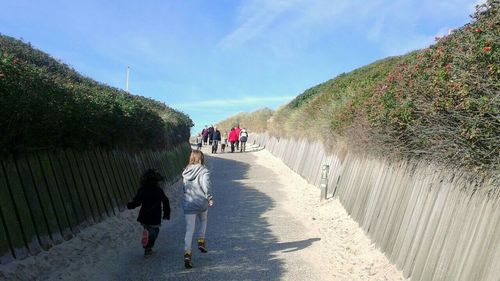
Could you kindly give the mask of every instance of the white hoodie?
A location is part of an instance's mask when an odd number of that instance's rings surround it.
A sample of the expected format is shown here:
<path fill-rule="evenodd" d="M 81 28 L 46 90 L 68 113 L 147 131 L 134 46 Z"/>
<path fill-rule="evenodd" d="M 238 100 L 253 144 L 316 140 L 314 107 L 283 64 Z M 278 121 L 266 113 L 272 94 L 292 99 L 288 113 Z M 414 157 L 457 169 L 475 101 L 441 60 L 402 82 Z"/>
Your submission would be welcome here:
<path fill-rule="evenodd" d="M 184 191 L 183 208 L 185 214 L 194 214 L 198 213 L 203 212 L 208 209 L 209 202 L 212 198 L 210 191 L 210 174 L 207 168 L 199 163 L 194 165 L 188 165 L 182 173 L 184 186 Z"/>

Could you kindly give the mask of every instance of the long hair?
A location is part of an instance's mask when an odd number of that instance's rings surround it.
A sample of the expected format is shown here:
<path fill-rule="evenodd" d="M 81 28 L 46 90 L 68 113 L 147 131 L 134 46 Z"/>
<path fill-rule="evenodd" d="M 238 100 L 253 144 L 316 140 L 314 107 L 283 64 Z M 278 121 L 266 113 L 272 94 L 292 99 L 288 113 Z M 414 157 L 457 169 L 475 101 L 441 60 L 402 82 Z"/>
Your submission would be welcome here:
<path fill-rule="evenodd" d="M 199 164 L 204 165 L 204 154 L 199 150 L 192 150 L 189 160 L 188 165 Z"/>

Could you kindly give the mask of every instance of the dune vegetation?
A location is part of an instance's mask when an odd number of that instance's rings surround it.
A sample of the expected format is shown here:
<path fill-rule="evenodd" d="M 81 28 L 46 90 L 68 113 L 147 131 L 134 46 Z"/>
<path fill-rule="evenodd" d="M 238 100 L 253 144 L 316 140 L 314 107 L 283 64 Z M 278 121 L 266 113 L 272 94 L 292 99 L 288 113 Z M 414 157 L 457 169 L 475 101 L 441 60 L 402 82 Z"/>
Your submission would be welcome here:
<path fill-rule="evenodd" d="M 242 128 L 251 128 L 252 132 L 256 132 L 261 133 L 266 132 L 268 120 L 271 118 L 274 113 L 274 111 L 268 108 L 264 108 L 250 113 L 239 113 L 224 120 L 216 124 L 216 127 L 224 131 L 228 131 L 232 128 L 238 125 Z"/>
<path fill-rule="evenodd" d="M 193 123 L 187 115 L 171 108 L 160 102 L 140 96 L 130 94 L 122 90 L 105 85 L 83 76 L 65 64 L 21 41 L 7 36 L 0 35 L 0 132 L 0 153 L 20 152 L 40 149 L 67 148 L 83 149 L 91 147 L 116 148 L 134 151 L 146 149 L 158 149 L 169 148 L 188 140 Z"/>
<path fill-rule="evenodd" d="M 344 147 L 352 151 L 393 158 L 424 159 L 455 168 L 463 168 L 474 171 L 483 176 L 500 174 L 500 0 L 489 0 L 484 4 L 478 6 L 471 22 L 443 37 L 437 38 L 435 44 L 425 49 L 414 51 L 402 56 L 386 58 L 337 77 L 307 90 L 292 101 L 274 112 L 267 111 L 268 120 L 259 117 L 261 111 L 238 114 L 219 124 L 242 123 L 251 131 L 258 132 L 266 131 L 276 137 L 303 138 L 322 141 L 327 148 Z"/>

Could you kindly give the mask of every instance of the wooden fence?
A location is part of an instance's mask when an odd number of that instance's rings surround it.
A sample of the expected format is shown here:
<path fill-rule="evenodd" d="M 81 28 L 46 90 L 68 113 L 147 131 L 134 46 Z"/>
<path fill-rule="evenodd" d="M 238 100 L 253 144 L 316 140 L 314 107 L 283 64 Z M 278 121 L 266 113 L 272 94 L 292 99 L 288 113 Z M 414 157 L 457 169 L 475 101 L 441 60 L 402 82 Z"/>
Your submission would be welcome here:
<path fill-rule="evenodd" d="M 6 157 L 0 160 L 0 263 L 7 263 L 13 260 L 36 254 L 76 235 L 84 228 L 116 214 L 124 209 L 127 202 L 131 200 L 137 189 L 141 172 L 148 168 L 156 168 L 170 181 L 174 181 L 185 166 L 191 149 L 186 143 L 170 151 L 145 151 L 138 153 L 129 153 L 122 151 L 106 151 L 102 150 L 84 151 L 65 150 L 53 151 L 40 151 L 23 155 Z"/>
<path fill-rule="evenodd" d="M 249 141 L 258 143 L 315 186 L 320 186 L 322 165 L 329 165 L 328 187 L 327 196 L 338 198 L 350 215 L 385 254 L 407 277 L 414 281 L 448 280 L 500 281 L 500 189 L 498 182 L 486 181 L 479 186 L 454 171 L 443 170 L 429 163 L 406 161 L 394 163 L 381 159 L 374 159 L 340 151 L 330 154 L 326 154 L 321 143 L 310 143 L 305 140 L 278 139 L 265 134 L 251 136 Z"/>

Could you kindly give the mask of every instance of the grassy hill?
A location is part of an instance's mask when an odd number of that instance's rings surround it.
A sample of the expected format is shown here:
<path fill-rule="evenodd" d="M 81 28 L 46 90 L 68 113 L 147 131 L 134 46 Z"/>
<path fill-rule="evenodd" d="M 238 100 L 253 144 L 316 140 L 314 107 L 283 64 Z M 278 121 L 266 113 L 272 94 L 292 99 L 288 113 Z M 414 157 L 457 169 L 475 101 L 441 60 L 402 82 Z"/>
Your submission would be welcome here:
<path fill-rule="evenodd" d="M 215 125 L 223 131 L 229 131 L 230 129 L 239 125 L 243 128 L 252 128 L 252 132 L 258 132 L 262 133 L 267 131 L 267 126 L 268 120 L 274 115 L 274 111 L 268 108 L 265 108 L 249 113 L 239 113 L 224 120 Z"/>
<path fill-rule="evenodd" d="M 479 6 L 471 23 L 453 31 L 450 35 L 436 39 L 436 43 L 428 48 L 412 52 L 403 56 L 387 58 L 345 74 L 307 90 L 292 101 L 278 110 L 263 124 L 256 124 L 259 128 L 263 126 L 272 134 L 277 136 L 316 139 L 322 140 L 328 147 L 340 146 L 365 153 L 401 158 L 421 158 L 451 166 L 472 169 L 484 174 L 499 175 L 500 161 L 500 0 L 489 0 L 486 4 Z M 238 119 L 242 123 L 248 122 L 243 115 Z M 254 119 L 253 113 L 248 113 Z"/>
<path fill-rule="evenodd" d="M 7 36 L 0 35 L 0 132 L 0 153 L 16 152 L 37 149 L 66 147 L 81 148 L 93 147 L 118 148 L 133 150 L 167 148 L 188 140 L 193 121 L 185 114 L 168 107 L 164 104 L 147 98 L 130 94 L 122 90 L 105 85 L 83 76 L 65 64 L 38 50 L 34 49 L 31 45 Z"/>

